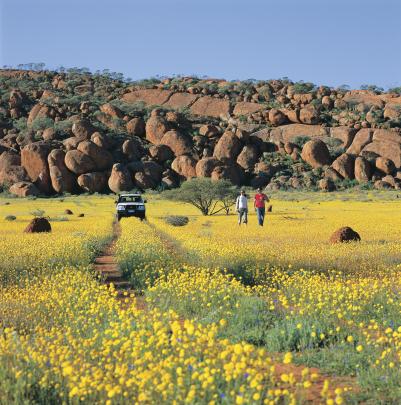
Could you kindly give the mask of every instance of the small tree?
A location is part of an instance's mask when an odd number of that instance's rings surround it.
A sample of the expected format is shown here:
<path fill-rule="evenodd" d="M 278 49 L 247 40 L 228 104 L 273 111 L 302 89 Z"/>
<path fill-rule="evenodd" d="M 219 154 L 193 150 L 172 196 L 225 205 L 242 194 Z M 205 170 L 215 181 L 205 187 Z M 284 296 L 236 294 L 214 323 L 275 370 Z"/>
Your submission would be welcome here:
<path fill-rule="evenodd" d="M 229 209 L 234 203 L 238 191 L 236 187 L 226 180 L 222 180 L 214 181 L 209 178 L 194 178 L 183 183 L 179 189 L 170 190 L 165 192 L 165 196 L 169 199 L 184 202 L 192 205 L 199 209 L 203 215 L 213 215 L 224 210 L 228 215 Z"/>

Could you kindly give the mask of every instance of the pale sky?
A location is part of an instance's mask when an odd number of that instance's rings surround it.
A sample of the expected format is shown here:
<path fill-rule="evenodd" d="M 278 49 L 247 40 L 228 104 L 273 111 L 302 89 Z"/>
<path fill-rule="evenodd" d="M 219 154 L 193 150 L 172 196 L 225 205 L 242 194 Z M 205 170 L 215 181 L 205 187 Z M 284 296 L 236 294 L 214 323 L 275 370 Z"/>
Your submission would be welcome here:
<path fill-rule="evenodd" d="M 135 79 L 162 75 L 183 74 L 232 79 L 272 79 L 286 76 L 295 81 L 301 80 L 334 86 L 347 84 L 354 88 L 364 84 L 374 84 L 384 87 L 401 86 L 401 0 L 278 0 L 116 0 L 1 0 L 0 66 L 43 61 L 47 67 L 87 67 L 93 70 L 107 68 Z"/>

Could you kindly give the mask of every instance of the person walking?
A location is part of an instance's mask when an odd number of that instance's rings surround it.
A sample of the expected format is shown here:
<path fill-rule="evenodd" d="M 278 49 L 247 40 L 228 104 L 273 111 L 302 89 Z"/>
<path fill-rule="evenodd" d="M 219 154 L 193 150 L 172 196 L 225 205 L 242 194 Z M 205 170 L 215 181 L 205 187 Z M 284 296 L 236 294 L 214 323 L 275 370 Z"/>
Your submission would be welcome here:
<path fill-rule="evenodd" d="M 265 202 L 266 202 L 270 201 L 266 194 L 262 192 L 261 188 L 258 188 L 254 200 L 254 207 L 257 215 L 258 221 L 259 226 L 263 226 L 264 222 L 265 212 Z"/>
<path fill-rule="evenodd" d="M 238 225 L 241 225 L 241 223 L 247 224 L 248 205 L 247 198 L 247 197 L 244 190 L 241 190 L 240 195 L 237 197 L 236 202 L 236 210 L 238 213 Z"/>

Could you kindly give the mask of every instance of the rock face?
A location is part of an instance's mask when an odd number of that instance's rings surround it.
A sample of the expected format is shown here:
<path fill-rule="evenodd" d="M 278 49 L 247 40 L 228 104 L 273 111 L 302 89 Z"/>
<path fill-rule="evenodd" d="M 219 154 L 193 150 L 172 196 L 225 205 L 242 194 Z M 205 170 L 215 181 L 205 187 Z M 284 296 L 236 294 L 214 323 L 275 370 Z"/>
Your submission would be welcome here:
<path fill-rule="evenodd" d="M 355 135 L 357 131 L 356 129 L 343 126 L 338 126 L 340 127 L 335 127 L 330 129 L 330 135 L 332 138 L 339 139 L 342 143 L 342 147 L 346 149 L 351 145 L 354 139 Z"/>
<path fill-rule="evenodd" d="M 274 142 L 280 142 L 284 143 L 289 141 L 293 141 L 299 137 L 307 137 L 315 139 L 319 139 L 327 136 L 329 132 L 329 128 L 323 127 L 319 125 L 293 124 L 289 124 L 278 127 L 271 130 L 270 137 Z"/>
<path fill-rule="evenodd" d="M 258 112 L 264 109 L 264 106 L 258 103 L 246 102 L 240 102 L 235 105 L 233 112 L 234 117 L 235 116 L 248 115 Z"/>
<path fill-rule="evenodd" d="M 241 141 L 231 132 L 225 132 L 219 140 L 215 147 L 213 156 L 219 160 L 223 162 L 230 162 L 235 161 L 241 150 L 242 146 Z"/>
<path fill-rule="evenodd" d="M 168 146 L 174 154 L 176 156 L 187 154 L 191 154 L 192 152 L 193 145 L 192 141 L 190 137 L 179 132 L 175 130 L 171 130 L 166 132 L 160 142 L 160 144 Z"/>
<path fill-rule="evenodd" d="M 87 192 L 91 193 L 100 192 L 98 193 L 105 191 L 107 186 L 107 174 L 103 172 L 92 172 L 83 174 L 78 177 L 77 182 L 80 187 Z"/>
<path fill-rule="evenodd" d="M 50 146 L 44 143 L 39 142 L 26 145 L 21 151 L 21 164 L 25 169 L 30 179 L 37 186 L 39 190 L 45 193 L 51 193 L 52 189 L 49 169 L 47 161 L 47 157 L 50 151 Z"/>
<path fill-rule="evenodd" d="M 192 114 L 197 115 L 207 116 L 219 118 L 222 116 L 227 116 L 230 112 L 230 105 L 228 100 L 222 100 L 218 99 L 207 96 L 198 99 L 190 108 Z"/>
<path fill-rule="evenodd" d="M 360 241 L 361 239 L 359 234 L 351 228 L 349 227 L 343 227 L 334 232 L 330 238 L 330 243 L 335 244 L 337 243 L 350 242 Z"/>
<path fill-rule="evenodd" d="M 143 102 L 147 105 L 161 105 L 168 101 L 172 94 L 170 91 L 155 89 L 138 89 L 140 90 L 135 90 L 131 92 L 124 94 L 122 98 L 124 102 L 131 103 Z"/>
<path fill-rule="evenodd" d="M 329 151 L 326 145 L 323 141 L 319 140 L 311 140 L 306 143 L 303 147 L 301 156 L 304 161 L 314 168 L 323 167 L 321 166 L 329 165 L 331 160 Z"/>
<path fill-rule="evenodd" d="M 354 155 L 359 155 L 363 148 L 372 141 L 373 135 L 373 130 L 368 128 L 365 128 L 358 131 L 355 136 L 352 143 L 348 149 L 346 153 Z"/>
<path fill-rule="evenodd" d="M 69 171 L 65 164 L 65 154 L 63 150 L 57 149 L 53 149 L 48 156 L 48 160 L 51 182 L 53 188 L 57 193 L 61 193 L 66 192 L 70 193 L 74 191 L 76 187 L 76 179 L 73 173 Z"/>
<path fill-rule="evenodd" d="M 31 221 L 25 229 L 24 232 L 27 233 L 36 233 L 51 232 L 51 226 L 49 222 L 46 218 L 42 217 L 37 217 L 31 220 Z"/>
<path fill-rule="evenodd" d="M 28 182 L 19 182 L 12 185 L 9 190 L 10 192 L 11 193 L 20 197 L 36 196 L 39 195 L 39 191 L 36 186 L 32 183 Z"/>
<path fill-rule="evenodd" d="M 72 172 L 78 175 L 89 172 L 96 171 L 97 168 L 95 162 L 87 155 L 78 150 L 71 150 L 66 153 L 65 158 L 65 164 L 68 169 Z"/>
<path fill-rule="evenodd" d="M 401 168 L 401 135 L 397 133 L 389 131 L 375 131 L 372 142 L 366 145 L 363 149 L 363 151 L 376 153 L 378 155 L 388 159 L 392 161 L 397 168 Z"/>
<path fill-rule="evenodd" d="M 119 193 L 123 191 L 129 191 L 133 189 L 133 182 L 130 174 L 127 168 L 121 164 L 118 163 L 113 165 L 112 169 L 111 174 L 108 180 L 108 185 L 111 191 L 115 193 Z"/>

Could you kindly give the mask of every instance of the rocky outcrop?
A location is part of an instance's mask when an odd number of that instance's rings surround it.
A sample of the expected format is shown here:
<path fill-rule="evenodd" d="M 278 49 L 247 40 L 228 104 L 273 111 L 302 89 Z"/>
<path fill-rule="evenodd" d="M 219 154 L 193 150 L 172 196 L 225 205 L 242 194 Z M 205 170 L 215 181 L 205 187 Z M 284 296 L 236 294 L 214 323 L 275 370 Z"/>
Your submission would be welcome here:
<path fill-rule="evenodd" d="M 135 103 L 142 102 L 147 105 L 161 105 L 168 101 L 172 94 L 172 92 L 164 90 L 154 89 L 141 89 L 126 93 L 123 95 L 122 100 L 128 103 Z"/>
<path fill-rule="evenodd" d="M 290 124 L 274 128 L 276 129 L 271 130 L 270 135 L 271 140 L 275 142 L 280 142 L 284 143 L 289 141 L 293 141 L 297 138 L 303 137 L 312 138 L 322 138 L 327 136 L 329 132 L 329 128 L 323 127 L 318 125 L 294 124 Z"/>
<path fill-rule="evenodd" d="M 261 111 L 265 109 L 265 105 L 254 102 L 240 102 L 235 105 L 233 112 L 233 116 L 244 116 L 252 114 Z"/>
<path fill-rule="evenodd" d="M 399 124 L 401 117 L 401 98 L 398 94 L 375 91 L 351 91 L 280 80 L 257 82 L 227 81 L 186 77 L 150 81 L 145 84 L 127 84 L 114 79 L 92 77 L 86 74 L 72 85 L 66 75 L 50 72 L 23 73 L 22 78 L 33 77 L 25 92 L 8 87 L 4 81 L 6 96 L 1 107 L 0 140 L 0 155 L 0 188 L 5 189 L 15 183 L 23 181 L 35 183 L 42 193 L 109 190 L 103 178 L 109 179 L 111 166 L 117 163 L 128 172 L 132 187 L 145 188 L 172 187 L 193 176 L 230 179 L 240 185 L 267 186 L 272 190 L 304 187 L 327 190 L 334 181 L 337 188 L 349 187 L 354 179 L 360 183 L 372 182 L 378 187 L 399 187 L 398 175 L 401 171 L 401 138 Z M 83 94 L 86 99 L 76 103 L 64 101 Z M 24 119 L 28 122 L 28 129 L 20 129 Z M 36 81 L 39 76 L 41 85 L 39 89 Z M 155 106 L 149 117 L 149 108 Z"/>
<path fill-rule="evenodd" d="M 198 99 L 190 108 L 191 113 L 195 115 L 207 116 L 219 118 L 222 116 L 228 116 L 230 113 L 230 105 L 229 101 L 225 100 L 218 99 L 207 96 Z"/>

